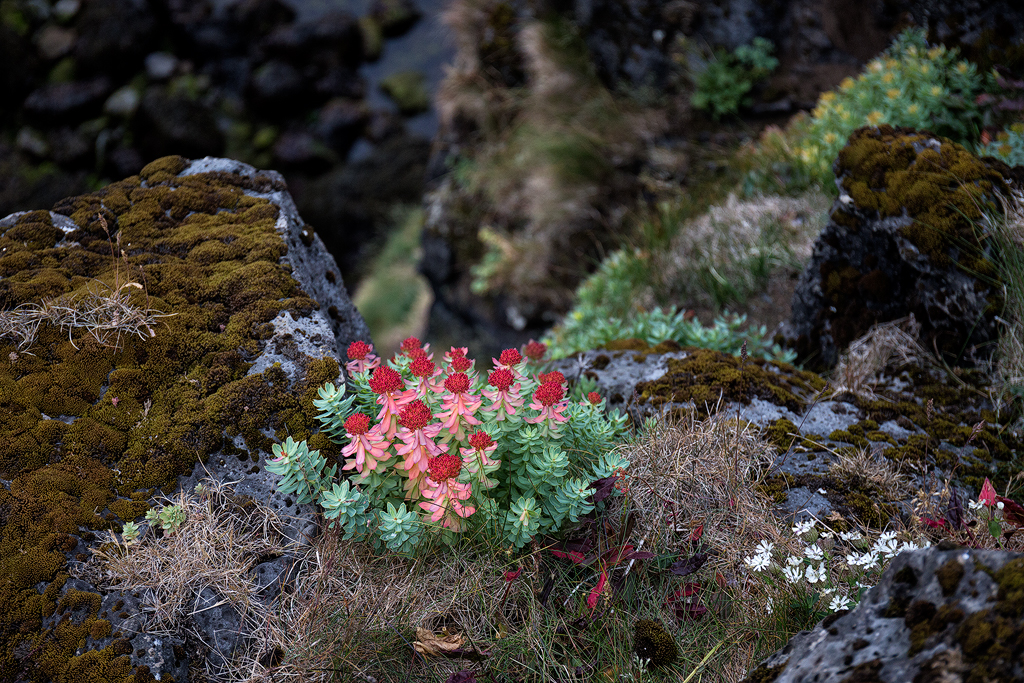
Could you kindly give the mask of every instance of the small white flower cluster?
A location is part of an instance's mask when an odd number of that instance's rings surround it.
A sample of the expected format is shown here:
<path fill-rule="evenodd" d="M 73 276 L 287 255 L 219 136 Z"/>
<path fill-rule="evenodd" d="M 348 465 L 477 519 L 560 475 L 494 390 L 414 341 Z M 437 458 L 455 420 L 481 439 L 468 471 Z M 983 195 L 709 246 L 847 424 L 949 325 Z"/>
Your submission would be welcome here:
<path fill-rule="evenodd" d="M 757 546 L 753 555 L 744 558 L 744 563 L 753 573 L 764 574 L 765 585 L 778 586 L 773 577 L 782 578 L 791 590 L 808 591 L 808 595 L 818 595 L 822 599 L 829 599 L 828 608 L 832 612 L 849 609 L 856 604 L 858 598 L 854 594 L 872 585 L 874 577 L 900 552 L 929 546 L 898 540 L 896 532 L 883 532 L 873 543 L 859 531 L 836 533 L 823 524 L 820 530 L 815 519 L 792 525 L 793 536 L 804 546 L 799 553 L 790 555 L 776 565 L 773 559 L 774 543 L 762 540 Z M 852 574 L 831 563 L 831 557 L 842 558 L 846 550 L 840 551 L 840 547 L 847 547 L 851 554 L 845 554 L 845 564 Z M 770 598 L 765 606 L 770 615 L 774 606 Z M 830 575 L 832 570 L 840 572 L 835 576 Z"/>
<path fill-rule="evenodd" d="M 880 560 L 890 560 L 902 552 L 908 550 L 914 550 L 931 545 L 926 541 L 922 546 L 912 542 L 898 543 L 896 539 L 897 533 L 889 531 L 882 533 L 869 550 L 861 554 L 846 554 L 845 559 L 847 564 L 852 567 L 860 567 L 867 571 L 881 566 Z"/>

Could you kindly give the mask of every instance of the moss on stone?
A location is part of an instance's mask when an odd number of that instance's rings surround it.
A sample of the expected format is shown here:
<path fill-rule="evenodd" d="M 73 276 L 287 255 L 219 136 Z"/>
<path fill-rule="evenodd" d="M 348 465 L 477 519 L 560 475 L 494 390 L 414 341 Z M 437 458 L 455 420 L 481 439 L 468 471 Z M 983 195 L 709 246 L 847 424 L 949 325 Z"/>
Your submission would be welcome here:
<path fill-rule="evenodd" d="M 636 388 L 640 401 L 656 407 L 668 402 L 684 404 L 692 401 L 700 414 L 711 412 L 720 399 L 748 404 L 756 397 L 798 412 L 805 404 L 805 396 L 824 387 L 824 381 L 816 374 L 799 370 L 787 364 L 750 358 L 744 366 L 738 357 L 709 349 L 690 349 L 685 358 L 670 358 L 667 362 L 667 371 L 663 377 L 652 381 L 638 383 Z"/>
<path fill-rule="evenodd" d="M 969 272 L 992 272 L 991 261 L 983 256 L 984 249 L 975 226 L 982 219 L 985 208 L 996 210 L 995 191 L 1005 189 L 1005 181 L 998 171 L 952 141 L 908 129 L 879 126 L 856 130 L 839 155 L 837 163 L 843 189 L 851 196 L 859 210 L 876 212 L 882 218 L 907 215 L 914 220 L 910 225 L 901 229 L 902 235 L 939 265 L 950 265 L 955 257 L 958 266 Z"/>
<path fill-rule="evenodd" d="M 766 429 L 765 436 L 780 452 L 784 453 L 790 450 L 799 437 L 800 433 L 799 428 L 791 421 L 785 418 L 781 418 L 772 422 L 771 426 Z"/>
<path fill-rule="evenodd" d="M 28 213 L 0 237 L 0 307 L 9 308 L 61 295 L 79 296 L 100 283 L 112 288 L 129 276 L 146 286 L 134 302 L 175 315 L 161 320 L 152 339 L 127 338 L 121 350 L 102 347 L 80 330 L 68 333 L 43 325 L 31 353 L 20 353 L 6 338 L 0 344 L 0 381 L 0 476 L 11 481 L 10 490 L 0 487 L 0 505 L 8 519 L 0 534 L 0 653 L 0 679 L 114 681 L 152 679 L 111 648 L 75 655 L 88 638 L 105 629 L 94 616 L 77 626 L 66 621 L 42 632 L 41 616 L 53 611 L 66 573 L 67 555 L 89 531 L 114 530 L 147 511 L 146 499 L 158 490 L 171 493 L 179 477 L 212 455 L 237 450 L 224 435 L 240 437 L 248 450 L 269 450 L 268 428 L 277 439 L 309 437 L 316 427 L 312 402 L 320 385 L 339 376 L 335 359 L 299 358 L 302 378 L 292 384 L 278 366 L 253 376 L 247 373 L 273 331 L 270 321 L 284 311 L 297 318 L 317 308 L 279 261 L 288 249 L 276 226 L 278 207 L 244 193 L 245 188 L 265 192 L 280 188 L 280 182 L 264 176 L 246 178 L 225 172 L 178 177 L 187 165 L 181 157 L 168 157 L 149 164 L 141 173 L 94 193 L 59 201 L 53 211 L 71 217 L 79 227 L 66 238 L 78 246 L 57 246 L 64 232 L 54 228 L 47 212 Z M 15 652 L 37 652 L 26 674 Z M 126 256 L 118 261 L 111 256 L 111 242 L 119 239 Z M 335 455 L 338 447 L 324 443 L 325 452 Z"/>

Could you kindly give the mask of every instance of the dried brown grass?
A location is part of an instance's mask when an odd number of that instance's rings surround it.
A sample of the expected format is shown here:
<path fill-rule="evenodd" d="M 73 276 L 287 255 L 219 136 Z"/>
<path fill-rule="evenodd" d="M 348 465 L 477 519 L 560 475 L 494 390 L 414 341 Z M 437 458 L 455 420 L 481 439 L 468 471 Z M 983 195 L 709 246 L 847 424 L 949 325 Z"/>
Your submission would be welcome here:
<path fill-rule="evenodd" d="M 863 336 L 851 343 L 847 351 L 842 354 L 838 365 L 833 374 L 832 396 L 847 392 L 871 398 L 875 397 L 872 385 L 879 381 L 879 373 L 896 362 L 900 365 L 928 362 L 932 355 L 922 347 L 919 341 L 920 325 L 912 314 L 907 317 L 875 325 Z"/>
<path fill-rule="evenodd" d="M 149 532 L 139 545 L 126 545 L 115 538 L 112 546 L 94 550 L 94 562 L 100 561 L 99 578 L 108 589 L 141 593 L 143 609 L 151 614 L 145 632 L 156 634 L 179 635 L 186 632 L 202 643 L 202 635 L 189 618 L 199 612 L 199 594 L 210 587 L 241 616 L 241 631 L 247 642 L 228 667 L 216 667 L 207 659 L 205 675 L 212 681 L 268 681 L 269 669 L 259 661 L 273 651 L 290 647 L 289 623 L 280 614 L 255 596 L 260 589 L 251 572 L 259 557 L 283 555 L 296 552 L 296 546 L 285 537 L 282 520 L 272 509 L 250 499 L 235 498 L 229 483 L 206 480 L 206 489 L 196 498 L 182 492 L 174 503 L 185 512 L 186 520 L 175 533 L 158 539 Z M 300 679 L 300 671 L 286 665 L 273 671 L 277 680 Z"/>

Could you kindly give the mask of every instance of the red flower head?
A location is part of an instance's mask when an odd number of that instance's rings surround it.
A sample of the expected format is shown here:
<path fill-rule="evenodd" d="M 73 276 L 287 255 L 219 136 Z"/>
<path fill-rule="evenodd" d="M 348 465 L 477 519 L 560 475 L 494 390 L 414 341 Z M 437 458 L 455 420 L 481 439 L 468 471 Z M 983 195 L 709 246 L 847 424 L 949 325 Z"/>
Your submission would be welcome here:
<path fill-rule="evenodd" d="M 431 377 L 435 370 L 435 364 L 430 360 L 424 354 L 414 359 L 409 368 L 413 376 L 420 378 L 424 378 Z"/>
<path fill-rule="evenodd" d="M 469 436 L 469 443 L 472 448 L 479 450 L 484 450 L 490 447 L 494 443 L 489 434 L 481 430 L 475 432 Z"/>
<path fill-rule="evenodd" d="M 455 371 L 461 373 L 468 371 L 472 366 L 472 361 L 463 355 L 453 357 L 451 363 L 451 368 Z"/>
<path fill-rule="evenodd" d="M 417 348 L 405 353 L 411 359 L 424 358 L 428 357 L 427 351 L 422 348 Z"/>
<path fill-rule="evenodd" d="M 344 428 L 348 434 L 355 436 L 366 434 L 369 430 L 370 426 L 370 418 L 366 415 L 362 413 L 355 413 L 346 420 L 344 424 Z"/>
<path fill-rule="evenodd" d="M 372 352 L 372 347 L 368 344 L 362 341 L 354 341 L 347 347 L 347 355 L 350 360 L 364 360 L 368 354 Z"/>
<path fill-rule="evenodd" d="M 543 373 L 538 376 L 540 383 L 554 383 L 561 384 L 565 382 L 565 376 L 559 371 L 553 371 L 548 373 Z"/>
<path fill-rule="evenodd" d="M 457 478 L 462 468 L 462 461 L 459 457 L 449 454 L 442 454 L 431 459 L 428 468 L 428 475 L 434 482 L 441 483 L 450 479 Z"/>
<path fill-rule="evenodd" d="M 532 360 L 537 361 L 541 360 L 547 352 L 547 348 L 545 344 L 536 341 L 531 339 L 526 345 L 524 349 L 524 354 Z"/>
<path fill-rule="evenodd" d="M 551 406 L 561 401 L 564 396 L 564 391 L 561 384 L 553 382 L 545 382 L 534 392 L 534 400 L 546 407 Z"/>
<path fill-rule="evenodd" d="M 601 395 L 597 392 L 589 392 L 587 395 L 587 399 L 591 404 L 596 406 L 600 403 L 602 399 Z"/>
<path fill-rule="evenodd" d="M 465 357 L 468 350 L 468 347 L 452 347 L 448 355 L 452 358 L 461 357 Z"/>
<path fill-rule="evenodd" d="M 499 356 L 499 364 L 506 366 L 515 366 L 523 360 L 523 357 L 517 349 L 504 349 Z"/>
<path fill-rule="evenodd" d="M 511 386 L 514 380 L 513 374 L 509 369 L 501 368 L 491 372 L 488 378 L 489 384 L 500 391 L 507 391 Z"/>
<path fill-rule="evenodd" d="M 401 347 L 401 351 L 407 355 L 410 355 L 414 351 L 421 348 L 421 341 L 415 337 L 409 337 L 402 342 Z"/>
<path fill-rule="evenodd" d="M 383 394 L 396 391 L 403 388 L 404 384 L 402 377 L 398 372 L 389 367 L 381 366 L 375 369 L 369 381 L 369 385 L 372 391 L 378 394 Z"/>
<path fill-rule="evenodd" d="M 453 394 L 460 394 L 469 391 L 470 383 L 468 376 L 462 372 L 458 372 L 451 375 L 445 379 L 444 386 L 447 391 Z"/>
<path fill-rule="evenodd" d="M 419 400 L 415 400 L 402 408 L 399 415 L 399 424 L 407 429 L 413 431 L 421 429 L 427 425 L 433 416 L 426 404 Z"/>

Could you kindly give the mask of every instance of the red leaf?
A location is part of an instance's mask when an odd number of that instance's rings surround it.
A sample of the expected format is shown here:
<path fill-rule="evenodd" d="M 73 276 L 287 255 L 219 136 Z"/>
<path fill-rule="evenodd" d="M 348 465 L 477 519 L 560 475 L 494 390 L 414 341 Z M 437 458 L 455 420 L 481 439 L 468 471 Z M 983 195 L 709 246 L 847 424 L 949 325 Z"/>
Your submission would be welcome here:
<path fill-rule="evenodd" d="M 726 579 L 724 575 L 720 572 L 716 571 L 715 574 L 715 579 L 720 588 L 726 589 L 728 584 Z"/>
<path fill-rule="evenodd" d="M 927 517 L 922 517 L 921 519 L 924 523 L 933 528 L 943 528 L 947 527 L 947 522 L 944 520 L 940 520 L 936 521 Z"/>
<path fill-rule="evenodd" d="M 585 557 L 582 553 L 573 551 L 567 552 L 552 550 L 552 554 L 561 559 L 567 559 L 575 564 L 579 564 L 584 561 Z"/>
<path fill-rule="evenodd" d="M 979 501 L 983 503 L 985 506 L 990 507 L 994 506 L 996 501 L 996 491 L 988 478 L 986 478 L 979 496 Z"/>
<path fill-rule="evenodd" d="M 704 605 L 687 605 L 682 608 L 683 614 L 687 619 L 699 620 L 708 610 Z M 677 615 L 678 613 L 680 610 L 677 610 Z"/>
<path fill-rule="evenodd" d="M 522 573 L 523 569 L 522 566 L 516 570 L 504 572 L 504 580 L 509 583 L 515 580 Z"/>
<path fill-rule="evenodd" d="M 697 543 L 701 539 L 703 532 L 704 526 L 702 522 L 692 531 L 689 537 L 689 543 Z"/>
<path fill-rule="evenodd" d="M 596 608 L 600 596 L 604 588 L 607 578 L 607 573 L 602 570 L 598 583 L 591 591 L 587 598 L 587 605 L 592 610 Z"/>
<path fill-rule="evenodd" d="M 687 558 L 678 560 L 669 566 L 668 570 L 673 574 L 679 576 L 686 576 L 699 570 L 704 565 L 708 558 L 707 553 L 699 553 Z"/>
<path fill-rule="evenodd" d="M 1024 507 L 1012 500 L 1001 496 L 996 496 L 996 501 L 1004 504 L 1003 512 L 1003 516 L 1006 521 L 1019 527 L 1024 527 Z"/>

